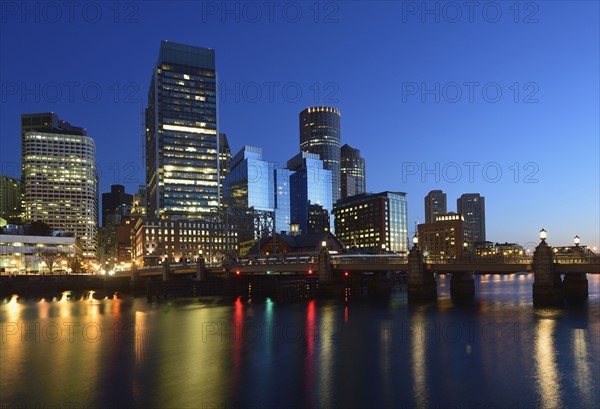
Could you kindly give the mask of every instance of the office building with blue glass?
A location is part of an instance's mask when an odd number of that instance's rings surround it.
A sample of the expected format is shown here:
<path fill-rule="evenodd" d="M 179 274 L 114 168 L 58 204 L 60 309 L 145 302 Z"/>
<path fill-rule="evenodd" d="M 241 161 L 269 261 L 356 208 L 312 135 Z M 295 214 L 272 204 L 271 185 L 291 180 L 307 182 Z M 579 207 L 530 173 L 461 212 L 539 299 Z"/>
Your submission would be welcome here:
<path fill-rule="evenodd" d="M 312 206 L 313 210 L 315 205 L 320 206 L 330 214 L 333 208 L 332 191 L 332 171 L 324 168 L 324 164 L 318 154 L 305 152 L 301 152 L 287 162 L 288 169 L 294 172 L 290 177 L 291 193 L 291 215 L 292 223 L 298 224 L 302 233 L 313 233 L 308 226 L 316 224 L 309 222 L 309 215 L 318 213 L 308 211 Z M 328 230 L 333 230 L 331 223 Z"/>

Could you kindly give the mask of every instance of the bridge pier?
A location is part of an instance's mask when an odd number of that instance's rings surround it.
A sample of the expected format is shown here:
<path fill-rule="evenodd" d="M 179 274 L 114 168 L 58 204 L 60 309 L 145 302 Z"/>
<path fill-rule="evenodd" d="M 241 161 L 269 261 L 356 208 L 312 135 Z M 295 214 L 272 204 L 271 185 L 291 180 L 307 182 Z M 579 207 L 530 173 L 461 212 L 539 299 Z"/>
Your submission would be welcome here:
<path fill-rule="evenodd" d="M 202 281 L 206 280 L 207 276 L 206 265 L 204 257 L 201 254 L 198 258 L 196 266 L 196 280 L 201 281 Z"/>
<path fill-rule="evenodd" d="M 588 282 L 586 273 L 566 273 L 563 282 L 564 296 L 570 299 L 584 299 L 588 297 Z"/>
<path fill-rule="evenodd" d="M 555 272 L 552 248 L 546 242 L 544 237 L 535 250 L 533 257 L 533 270 L 534 274 L 533 293 L 533 301 L 534 305 L 561 305 L 563 301 L 562 284 L 559 273 Z"/>
<path fill-rule="evenodd" d="M 474 277 L 473 272 L 454 272 L 451 276 L 450 289 L 451 297 L 456 298 L 470 298 L 474 296 L 475 292 Z"/>
<path fill-rule="evenodd" d="M 171 273 L 170 264 L 167 258 L 163 263 L 163 271 L 162 276 L 163 282 L 165 282 L 170 281 L 172 272 Z"/>
<path fill-rule="evenodd" d="M 408 255 L 408 276 L 407 291 L 409 301 L 435 301 L 437 298 L 437 285 L 433 273 L 426 270 L 421 250 L 415 242 Z"/>
<path fill-rule="evenodd" d="M 318 261 L 319 281 L 322 283 L 329 283 L 334 282 L 335 278 L 333 272 L 331 261 L 331 257 L 327 249 L 323 248 L 318 255 Z"/>

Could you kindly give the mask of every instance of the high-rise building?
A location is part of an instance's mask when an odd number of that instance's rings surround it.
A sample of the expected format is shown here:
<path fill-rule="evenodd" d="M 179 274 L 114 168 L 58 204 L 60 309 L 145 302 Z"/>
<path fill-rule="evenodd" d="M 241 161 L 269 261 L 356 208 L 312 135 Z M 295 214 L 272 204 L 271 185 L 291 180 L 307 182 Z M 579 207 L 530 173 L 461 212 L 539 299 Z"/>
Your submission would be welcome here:
<path fill-rule="evenodd" d="M 117 225 L 120 221 L 109 223 L 107 223 L 110 215 L 128 216 L 131 212 L 133 199 L 133 195 L 126 193 L 124 185 L 111 185 L 111 191 L 109 192 L 102 193 L 102 226 L 104 227 L 110 224 Z"/>
<path fill-rule="evenodd" d="M 346 249 L 354 249 L 375 252 L 384 252 L 391 251 L 405 255 L 408 251 L 408 224 L 406 194 L 402 192 L 386 192 L 374 194 L 360 194 L 338 201 L 335 205 L 333 211 L 335 218 L 335 228 L 336 236 Z"/>
<path fill-rule="evenodd" d="M 139 185 L 137 193 L 133 194 L 132 201 L 131 217 L 136 217 L 145 216 L 147 208 L 146 193 L 146 185 Z"/>
<path fill-rule="evenodd" d="M 291 224 L 298 224 L 302 233 L 307 233 L 309 230 L 309 211 L 310 205 L 319 205 L 330 214 L 333 208 L 332 201 L 331 175 L 332 171 L 324 168 L 324 162 L 320 159 L 318 154 L 314 154 L 305 152 L 301 152 L 287 162 L 287 168 L 293 172 L 290 176 L 290 206 Z M 330 225 L 330 230 L 334 227 Z"/>
<path fill-rule="evenodd" d="M 456 259 L 462 254 L 464 243 L 469 241 L 468 239 L 471 235 L 469 223 L 465 222 L 463 215 L 452 212 L 445 214 L 440 214 L 435 216 L 434 222 L 421 224 L 418 225 L 418 233 L 419 245 L 429 256 L 440 257 L 447 259 Z"/>
<path fill-rule="evenodd" d="M 331 171 L 332 204 L 341 198 L 341 153 L 340 142 L 341 138 L 340 131 L 340 111 L 336 108 L 321 106 L 307 108 L 299 113 L 300 131 L 300 151 L 317 154 L 323 162 L 323 168 Z"/>
<path fill-rule="evenodd" d="M 424 200 L 425 204 L 425 223 L 434 223 L 436 215 L 447 214 L 447 197 L 445 193 L 441 190 L 431 190 L 427 195 Z"/>
<path fill-rule="evenodd" d="M 227 137 L 225 133 L 219 133 L 219 180 L 220 200 L 222 204 L 224 196 L 224 181 L 227 175 L 230 165 L 232 158 L 231 150 L 228 141 Z"/>
<path fill-rule="evenodd" d="M 98 180 L 96 172 L 96 150 L 94 140 L 86 134 L 86 129 L 72 126 L 65 121 L 61 121 L 54 113 L 22 114 L 22 179 L 25 208 L 25 219 L 29 221 L 42 221 L 49 225 L 52 229 L 71 232 L 80 240 L 83 257 L 94 260 L 97 250 L 98 202 Z"/>
<path fill-rule="evenodd" d="M 219 153 L 217 123 L 217 88 L 214 50 L 205 48 L 162 41 L 157 62 L 153 70 L 148 98 L 148 107 L 146 111 L 146 176 L 148 211 L 149 217 L 157 217 L 164 214 L 177 218 L 210 218 L 211 213 L 219 208 Z"/>
<path fill-rule="evenodd" d="M 0 217 L 10 222 L 12 219 L 19 218 L 21 213 L 22 197 L 22 193 L 20 180 L 6 176 L 0 176 Z"/>
<path fill-rule="evenodd" d="M 360 150 L 353 148 L 347 144 L 346 144 L 341 147 L 341 198 L 346 198 L 354 195 L 361 194 L 366 192 L 366 179 L 365 160 L 361 157 Z"/>
<path fill-rule="evenodd" d="M 470 193 L 468 194 L 462 194 L 460 198 L 457 199 L 457 212 L 463 215 L 466 222 L 470 224 L 472 235 L 469 240 L 472 243 L 486 241 L 485 216 L 485 198 L 478 193 Z"/>

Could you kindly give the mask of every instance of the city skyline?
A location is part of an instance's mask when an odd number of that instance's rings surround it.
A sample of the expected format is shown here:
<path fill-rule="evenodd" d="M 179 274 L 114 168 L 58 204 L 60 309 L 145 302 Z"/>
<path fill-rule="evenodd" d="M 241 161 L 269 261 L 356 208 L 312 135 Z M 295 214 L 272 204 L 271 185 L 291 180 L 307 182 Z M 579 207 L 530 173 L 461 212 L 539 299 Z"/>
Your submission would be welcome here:
<path fill-rule="evenodd" d="M 74 69 L 71 57 L 57 58 L 56 54 L 32 42 L 45 24 L 24 25 L 9 19 L 2 27 L 2 54 L 13 63 L 2 66 L 2 175 L 19 178 L 19 119 L 21 114 L 53 111 L 75 124 L 84 124 L 97 143 L 100 174 L 99 192 L 108 192 L 110 184 L 121 183 L 131 193 L 145 180 L 141 165 L 141 113 L 150 68 L 154 65 L 157 46 L 163 38 L 216 50 L 218 80 L 226 91 L 220 93 L 218 132 L 227 133 L 234 153 L 245 144 L 263 147 L 265 159 L 283 163 L 297 152 L 297 114 L 308 106 L 328 105 L 341 110 L 344 132 L 342 141 L 360 150 L 369 167 L 368 192 L 391 190 L 407 192 L 409 227 L 423 218 L 422 199 L 430 190 L 441 189 L 451 197 L 475 191 L 486 197 L 487 235 L 489 241 L 535 242 L 540 227 L 548 230 L 550 243 L 568 246 L 577 233 L 589 247 L 598 246 L 598 77 L 598 59 L 591 50 L 598 45 L 591 39 L 598 26 L 597 20 L 581 25 L 573 23 L 597 15 L 598 4 L 581 3 L 578 9 L 543 3 L 536 24 L 515 23 L 507 7 L 504 20 L 494 25 L 480 18 L 472 24 L 461 20 L 445 43 L 454 45 L 445 52 L 435 40 L 442 27 L 402 13 L 402 9 L 389 5 L 390 16 L 364 6 L 340 4 L 336 24 L 317 24 L 308 17 L 297 26 L 283 20 L 274 25 L 226 22 L 195 9 L 206 25 L 218 29 L 205 36 L 185 29 L 183 24 L 151 32 L 150 28 L 161 12 L 171 18 L 173 11 L 153 5 L 142 5 L 136 25 L 116 24 L 109 20 L 81 38 L 69 38 L 71 31 L 89 22 L 56 26 L 51 38 L 85 59 L 82 63 L 99 67 L 82 72 Z M 321 60 L 304 74 L 292 67 L 297 56 L 290 51 L 281 53 L 283 40 L 268 39 L 269 47 L 257 48 L 257 58 L 251 57 L 251 42 L 266 38 L 275 29 L 288 30 L 292 46 L 306 40 L 307 26 L 315 28 L 309 39 L 330 35 L 349 35 L 348 29 L 361 13 L 388 23 L 393 18 L 403 23 L 399 31 L 423 36 L 410 46 L 395 42 L 387 50 L 380 41 L 385 33 L 378 31 L 356 46 L 366 46 L 377 63 L 371 68 L 358 60 L 354 69 L 333 63 L 350 57 L 343 51 L 314 47 Z M 496 103 L 485 102 L 477 92 L 474 104 L 468 101 L 465 87 L 462 101 L 450 102 L 454 84 L 472 82 L 500 84 L 504 98 Z M 54 62 L 41 72 L 26 65 L 17 46 L 6 40 L 11 29 L 44 58 Z M 275 94 L 271 103 L 263 83 L 271 81 L 289 85 L 290 94 L 296 82 L 304 94 L 298 101 Z M 96 41 L 107 57 L 124 59 L 118 70 L 96 57 L 77 51 L 89 41 Z M 450 66 L 447 73 L 434 69 L 418 74 L 430 57 L 422 51 L 430 46 Z M 476 60 L 454 41 L 464 41 L 475 28 L 483 35 L 472 45 L 483 55 Z M 145 35 L 116 43 L 112 49 L 101 45 L 140 27 Z M 373 76 L 372 68 L 382 71 L 370 87 L 355 81 L 361 69 Z M 580 62 L 576 69 L 560 64 L 553 68 L 554 56 L 567 54 Z M 238 43 L 218 37 L 227 28 L 248 35 Z M 452 60 L 457 55 L 473 65 L 464 76 Z M 392 77 L 389 73 L 400 66 L 392 51 L 401 51 L 402 60 L 411 61 Z M 72 103 L 64 83 L 71 81 L 80 84 Z M 262 97 L 253 103 L 249 93 L 255 83 L 262 87 Z M 572 77 L 568 89 L 550 79 Z M 104 97 L 93 103 L 94 84 L 98 85 Z M 63 94 L 57 100 L 50 93 L 55 82 Z M 521 93 L 516 104 L 511 86 L 516 82 Z M 535 104 L 522 102 L 537 88 Z M 514 46 L 514 37 L 531 38 L 520 46 Z M 426 90 L 434 89 L 440 84 L 438 95 L 428 95 Z M 88 95 L 84 101 L 81 90 L 87 84 Z M 559 40 L 554 31 L 569 34 Z M 499 66 L 493 70 L 485 58 Z M 27 92 L 39 85 L 39 91 Z M 389 123 L 386 116 L 396 117 Z"/>

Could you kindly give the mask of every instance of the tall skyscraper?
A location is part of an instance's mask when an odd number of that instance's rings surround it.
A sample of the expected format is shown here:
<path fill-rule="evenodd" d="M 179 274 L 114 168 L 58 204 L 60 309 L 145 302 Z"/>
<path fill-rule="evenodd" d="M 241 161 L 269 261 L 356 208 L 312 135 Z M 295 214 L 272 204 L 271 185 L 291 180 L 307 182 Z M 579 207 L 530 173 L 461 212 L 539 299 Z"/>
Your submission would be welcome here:
<path fill-rule="evenodd" d="M 346 198 L 354 195 L 361 194 L 366 192 L 366 177 L 365 160 L 361 157 L 360 150 L 353 148 L 347 144 L 346 144 L 341 147 L 341 198 Z"/>
<path fill-rule="evenodd" d="M 333 212 L 335 216 L 335 228 L 336 236 L 345 248 L 381 252 L 393 251 L 405 255 L 408 251 L 408 223 L 406 193 L 387 191 L 375 194 L 360 194 L 340 200 L 335 204 Z"/>
<path fill-rule="evenodd" d="M 96 259 L 97 245 L 98 207 L 98 181 L 96 171 L 96 150 L 94 140 L 88 136 L 84 128 L 72 126 L 67 121 L 61 121 L 54 113 L 22 114 L 22 179 L 25 208 L 25 219 L 29 221 L 43 221 L 53 229 L 71 232 L 80 240 L 83 256 L 89 259 Z"/>
<path fill-rule="evenodd" d="M 287 162 L 287 168 L 293 172 L 290 176 L 290 206 L 291 222 L 299 225 L 301 232 L 306 233 L 310 232 L 309 225 L 309 218 L 311 205 L 318 205 L 331 214 L 333 205 L 332 200 L 331 175 L 332 171 L 324 168 L 324 162 L 320 159 L 318 154 L 314 154 L 305 152 L 301 152 Z M 330 231 L 334 227 L 330 225 Z"/>
<path fill-rule="evenodd" d="M 299 113 L 300 125 L 300 151 L 317 154 L 323 162 L 324 169 L 331 171 L 332 198 L 333 203 L 340 199 L 341 195 L 341 153 L 340 142 L 341 138 L 340 129 L 340 111 L 336 108 L 321 106 L 307 108 Z"/>
<path fill-rule="evenodd" d="M 431 190 L 427 195 L 424 200 L 425 204 L 425 223 L 434 223 L 436 215 L 447 214 L 447 197 L 445 193 L 441 190 Z"/>
<path fill-rule="evenodd" d="M 470 224 L 472 232 L 471 242 L 479 242 L 486 241 L 485 216 L 485 198 L 478 193 L 471 193 L 469 194 L 462 194 L 460 198 L 457 199 L 457 212 L 463 215 L 466 222 Z"/>
<path fill-rule="evenodd" d="M 210 218 L 210 213 L 219 208 L 219 153 L 217 123 L 217 88 L 214 50 L 205 48 L 162 41 L 157 62 L 153 70 L 146 113 L 146 177 L 149 218 L 167 214 L 174 218 L 187 219 Z"/>

